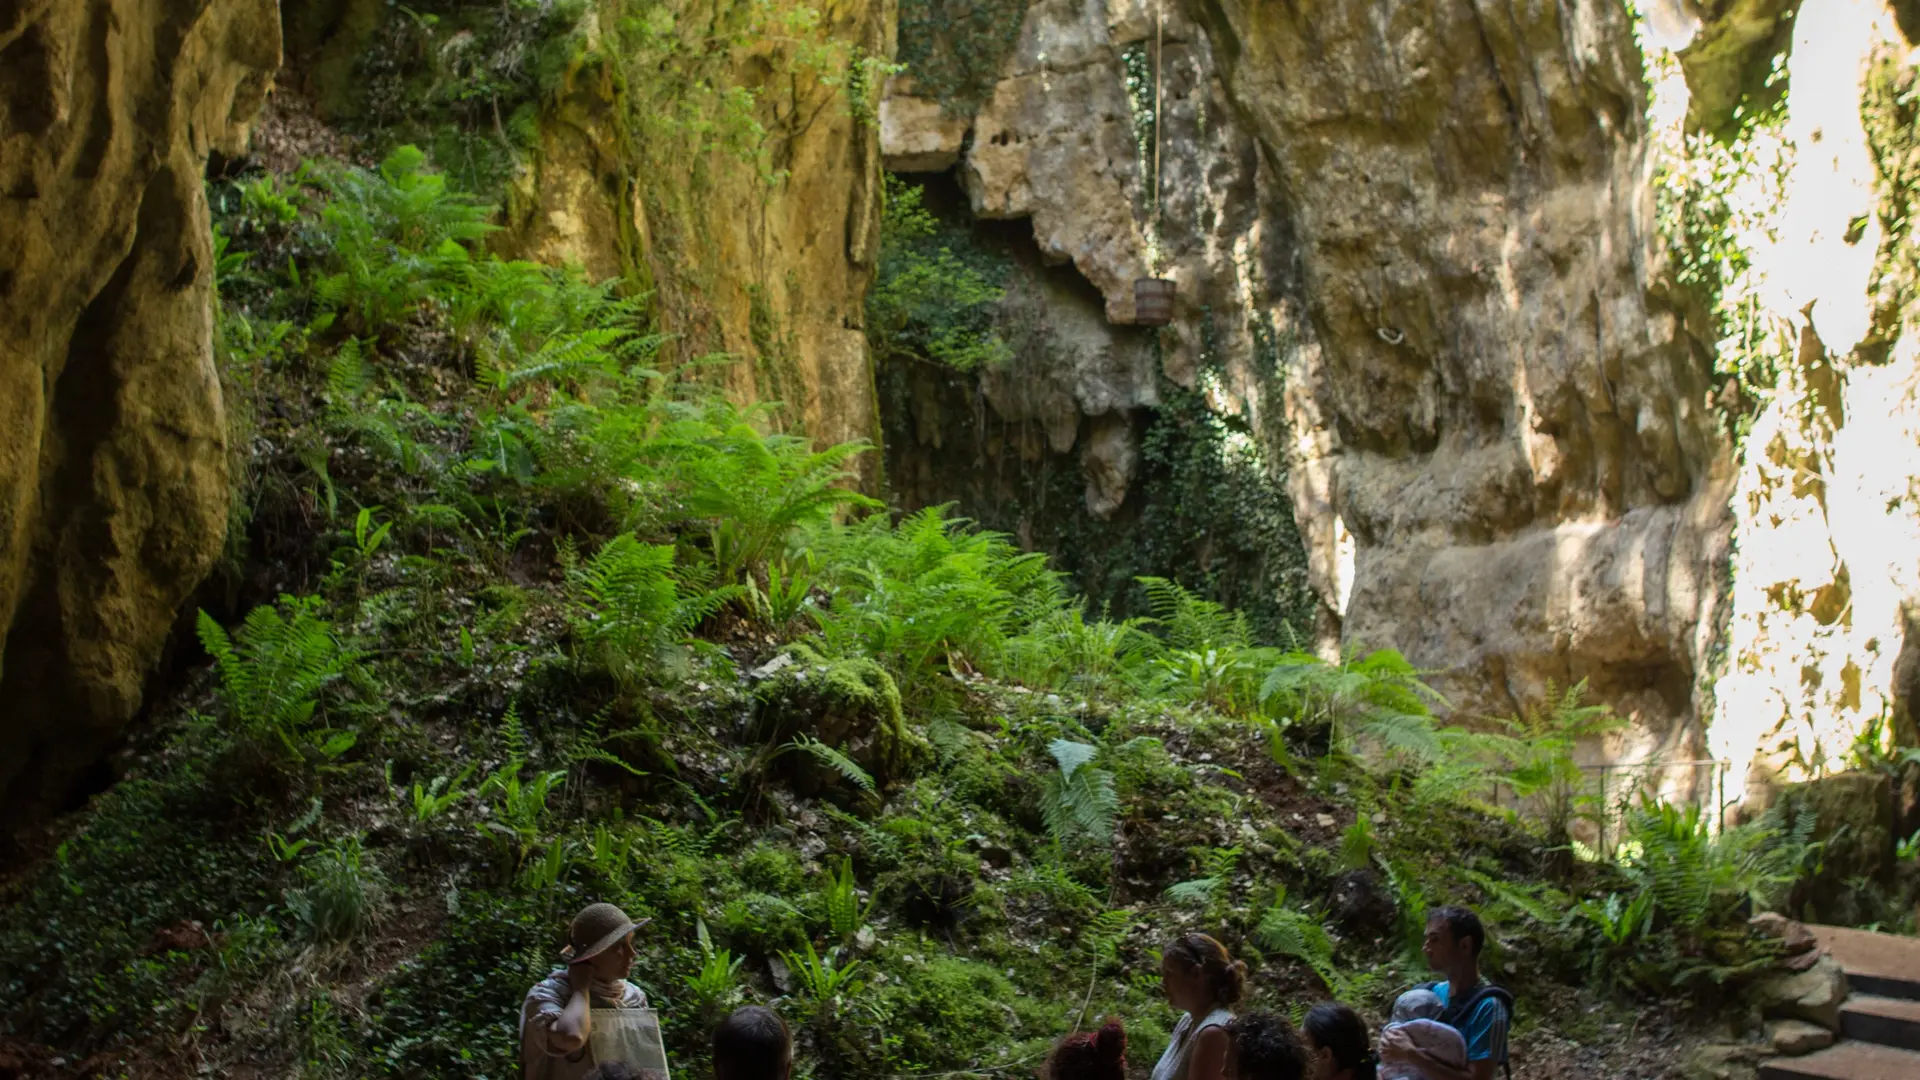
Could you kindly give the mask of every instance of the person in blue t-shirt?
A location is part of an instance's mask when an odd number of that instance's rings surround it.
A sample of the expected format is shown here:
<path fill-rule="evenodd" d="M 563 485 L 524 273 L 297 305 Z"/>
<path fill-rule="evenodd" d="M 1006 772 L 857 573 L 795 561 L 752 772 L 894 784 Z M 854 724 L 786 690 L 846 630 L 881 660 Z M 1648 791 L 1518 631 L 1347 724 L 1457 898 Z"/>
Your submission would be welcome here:
<path fill-rule="evenodd" d="M 1379 1054 L 1384 1062 L 1416 1066 L 1430 1080 L 1492 1080 L 1497 1069 L 1508 1064 L 1507 1036 L 1512 1014 L 1512 996 L 1503 989 L 1481 981 L 1478 962 L 1487 936 L 1479 917 L 1465 908 L 1450 906 L 1433 909 L 1427 920 L 1423 950 L 1433 970 L 1446 976 L 1446 980 L 1429 985 L 1444 1007 L 1440 1020 L 1460 1031 L 1467 1045 L 1467 1065 L 1465 1070 L 1435 1059 L 1415 1046 L 1405 1033 L 1389 1029 L 1382 1037 Z"/>

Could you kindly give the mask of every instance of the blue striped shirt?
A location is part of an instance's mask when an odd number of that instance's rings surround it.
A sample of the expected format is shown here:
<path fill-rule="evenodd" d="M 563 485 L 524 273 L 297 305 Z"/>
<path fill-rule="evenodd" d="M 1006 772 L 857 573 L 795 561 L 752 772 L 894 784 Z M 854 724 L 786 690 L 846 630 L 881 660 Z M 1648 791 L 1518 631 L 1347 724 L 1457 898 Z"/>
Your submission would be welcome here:
<path fill-rule="evenodd" d="M 1467 1056 L 1469 1061 L 1491 1060 L 1497 1063 L 1506 1061 L 1509 1018 L 1505 1008 L 1499 1000 L 1490 996 L 1478 1003 L 1461 1028 L 1461 1033 L 1467 1044 Z M 1441 981 L 1432 989 L 1444 1007 L 1449 1004 L 1450 984 Z"/>

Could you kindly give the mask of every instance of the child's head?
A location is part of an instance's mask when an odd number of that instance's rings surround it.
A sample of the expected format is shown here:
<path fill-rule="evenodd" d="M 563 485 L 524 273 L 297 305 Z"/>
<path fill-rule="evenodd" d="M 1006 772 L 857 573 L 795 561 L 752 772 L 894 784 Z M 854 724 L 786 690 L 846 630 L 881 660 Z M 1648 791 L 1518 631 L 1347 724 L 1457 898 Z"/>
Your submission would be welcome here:
<path fill-rule="evenodd" d="M 791 1066 L 791 1035 L 785 1020 L 772 1010 L 761 1006 L 747 1006 L 736 1010 L 714 1030 L 712 1046 L 715 1080 L 786 1080 Z"/>
<path fill-rule="evenodd" d="M 1414 989 L 1402 994 L 1395 1002 L 1390 1019 L 1392 1023 L 1404 1023 L 1419 1019 L 1437 1020 L 1445 1010 L 1437 994 L 1425 989 Z"/>
<path fill-rule="evenodd" d="M 1108 1018 L 1097 1031 L 1078 1033 L 1067 1036 L 1056 1046 L 1048 1061 L 1047 1080 L 1124 1080 L 1127 1069 L 1125 1057 L 1126 1038 L 1123 1026 L 1118 1019 Z"/>
<path fill-rule="evenodd" d="M 1266 1012 L 1252 1012 L 1236 1017 L 1228 1027 L 1230 1037 L 1226 1072 L 1227 1080 L 1303 1080 L 1307 1067 L 1307 1054 L 1298 1031 L 1285 1017 Z"/>

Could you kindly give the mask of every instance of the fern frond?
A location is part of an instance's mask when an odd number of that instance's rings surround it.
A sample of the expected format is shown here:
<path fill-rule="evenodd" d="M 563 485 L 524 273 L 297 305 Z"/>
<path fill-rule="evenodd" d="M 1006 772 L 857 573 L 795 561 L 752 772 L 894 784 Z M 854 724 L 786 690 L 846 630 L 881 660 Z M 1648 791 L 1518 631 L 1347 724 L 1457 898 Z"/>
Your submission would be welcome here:
<path fill-rule="evenodd" d="M 842 752 L 808 735 L 801 735 L 784 748 L 803 751 L 864 791 L 871 792 L 876 790 L 874 779 L 870 774 Z"/>

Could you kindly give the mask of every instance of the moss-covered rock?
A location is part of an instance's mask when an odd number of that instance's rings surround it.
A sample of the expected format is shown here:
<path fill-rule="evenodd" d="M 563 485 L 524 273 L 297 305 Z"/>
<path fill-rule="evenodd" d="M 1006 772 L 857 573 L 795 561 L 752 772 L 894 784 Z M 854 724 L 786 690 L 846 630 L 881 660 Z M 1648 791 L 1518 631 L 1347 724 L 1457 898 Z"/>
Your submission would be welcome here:
<path fill-rule="evenodd" d="M 772 748 L 807 738 L 844 756 L 871 777 L 881 791 L 908 777 L 931 756 L 926 739 L 906 726 L 898 686 L 883 666 L 868 658 L 830 659 L 804 645 L 796 645 L 753 672 L 759 680 L 753 691 L 756 738 Z M 781 754 L 772 760 L 800 794 L 809 795 L 833 788 L 848 788 L 858 783 L 821 754 L 801 751 Z"/>
<path fill-rule="evenodd" d="M 1818 873 L 1799 882 L 1793 896 L 1800 911 L 1811 921 L 1850 923 L 1871 920 L 1867 891 L 1859 887 L 1862 880 L 1884 885 L 1891 878 L 1894 850 L 1892 789 L 1888 777 L 1881 773 L 1849 772 L 1783 788 L 1777 804 L 1789 823 L 1805 811 L 1815 815 L 1814 837 L 1825 844 Z"/>

